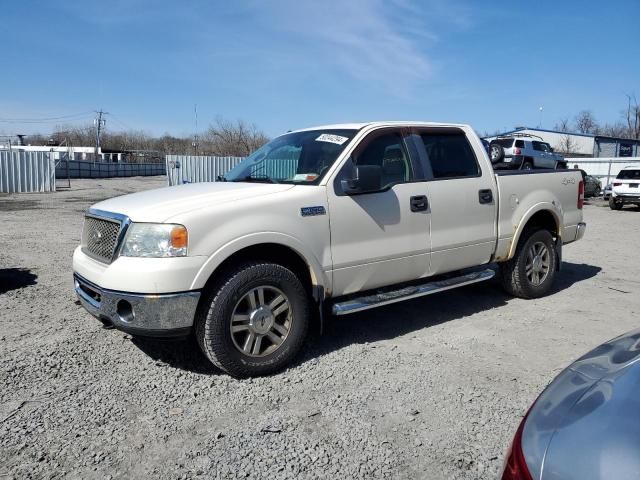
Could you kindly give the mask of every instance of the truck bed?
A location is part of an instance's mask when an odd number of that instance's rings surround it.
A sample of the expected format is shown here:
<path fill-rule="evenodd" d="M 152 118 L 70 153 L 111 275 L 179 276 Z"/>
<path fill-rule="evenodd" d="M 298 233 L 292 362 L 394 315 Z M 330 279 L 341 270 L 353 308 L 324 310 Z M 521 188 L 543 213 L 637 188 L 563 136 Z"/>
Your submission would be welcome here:
<path fill-rule="evenodd" d="M 563 244 L 574 240 L 576 236 L 577 225 L 581 220 L 581 211 L 574 208 L 561 208 L 577 202 L 579 185 L 582 180 L 581 173 L 577 170 L 567 170 L 539 169 L 541 170 L 524 170 L 496 171 L 495 174 L 498 191 L 497 241 L 495 257 L 496 261 L 508 258 L 510 253 L 513 249 L 512 240 L 520 234 L 519 228 L 526 224 L 523 220 L 531 217 L 537 211 L 545 209 L 550 210 L 556 217 L 556 221 L 564 227 L 560 233 Z"/>

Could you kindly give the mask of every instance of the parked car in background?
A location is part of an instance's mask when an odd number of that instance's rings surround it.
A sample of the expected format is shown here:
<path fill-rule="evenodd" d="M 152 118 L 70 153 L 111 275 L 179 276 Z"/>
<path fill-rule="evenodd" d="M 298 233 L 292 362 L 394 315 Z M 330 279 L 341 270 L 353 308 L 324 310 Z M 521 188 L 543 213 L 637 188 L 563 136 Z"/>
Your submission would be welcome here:
<path fill-rule="evenodd" d="M 533 404 L 519 426 L 506 459 L 502 480 L 549 480 L 554 479 L 573 480 L 640 479 L 640 397 L 638 387 L 640 383 L 640 329 L 616 338 L 596 348 L 575 362 L 558 375 Z"/>
<path fill-rule="evenodd" d="M 611 198 L 612 190 L 612 185 L 611 183 L 607 185 L 606 185 L 603 190 L 603 199 L 605 200 L 609 200 L 610 196 Z"/>
<path fill-rule="evenodd" d="M 553 148 L 539 137 L 535 137 L 528 134 L 514 134 L 506 136 L 500 136 L 490 141 L 489 148 L 489 153 L 491 161 L 495 169 L 506 168 L 524 169 L 527 170 L 535 168 L 567 168 L 567 165 L 562 155 L 553 152 Z"/>
<path fill-rule="evenodd" d="M 579 170 L 582 174 L 585 187 L 585 198 L 599 196 L 602 189 L 600 180 L 593 176 L 588 174 L 583 170 Z"/>
<path fill-rule="evenodd" d="M 618 174 L 612 185 L 612 193 L 609 201 L 609 205 L 612 210 L 621 210 L 625 204 L 634 204 L 640 207 L 640 166 L 629 166 L 621 170 Z"/>

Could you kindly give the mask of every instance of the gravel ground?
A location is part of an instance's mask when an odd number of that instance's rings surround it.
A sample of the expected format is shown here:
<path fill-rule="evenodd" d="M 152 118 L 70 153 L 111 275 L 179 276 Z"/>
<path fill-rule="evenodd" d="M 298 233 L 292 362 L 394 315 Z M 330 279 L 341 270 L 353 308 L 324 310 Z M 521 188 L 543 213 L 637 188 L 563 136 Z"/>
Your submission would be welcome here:
<path fill-rule="evenodd" d="M 585 239 L 565 249 L 565 264 L 552 295 L 532 302 L 507 297 L 494 281 L 333 320 L 324 336 L 312 342 L 296 366 L 273 377 L 237 381 L 210 366 L 192 341 L 139 340 L 114 330 L 107 330 L 75 303 L 71 278 L 71 255 L 80 238 L 83 211 L 93 203 L 112 196 L 164 185 L 163 177 L 72 181 L 72 189 L 51 194 L 0 195 L 0 450 L 0 478 L 265 478 L 400 478 L 457 479 L 495 478 L 501 467 L 504 453 L 523 414 L 542 388 L 568 363 L 598 344 L 637 326 L 640 260 L 640 210 L 628 207 L 616 213 L 600 202 L 584 207 L 588 227 Z"/>

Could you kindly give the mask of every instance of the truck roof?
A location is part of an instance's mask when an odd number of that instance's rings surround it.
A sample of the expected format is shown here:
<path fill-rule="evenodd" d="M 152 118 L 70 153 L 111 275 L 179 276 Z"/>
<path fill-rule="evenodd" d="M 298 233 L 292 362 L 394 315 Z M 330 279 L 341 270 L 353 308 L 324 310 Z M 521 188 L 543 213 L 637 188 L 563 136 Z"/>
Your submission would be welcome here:
<path fill-rule="evenodd" d="M 467 125 L 450 123 L 415 121 L 372 121 L 370 122 L 333 124 L 317 126 L 294 130 L 296 132 L 314 130 L 345 129 L 359 130 L 368 126 L 374 127 L 383 126 L 423 126 L 454 127 L 466 127 Z"/>

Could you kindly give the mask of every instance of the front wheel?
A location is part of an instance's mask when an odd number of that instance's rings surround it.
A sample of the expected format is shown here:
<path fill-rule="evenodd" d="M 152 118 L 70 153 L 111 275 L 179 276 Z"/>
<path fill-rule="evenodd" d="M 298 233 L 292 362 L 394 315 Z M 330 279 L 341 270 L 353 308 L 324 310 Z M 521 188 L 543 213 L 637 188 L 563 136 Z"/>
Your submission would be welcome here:
<path fill-rule="evenodd" d="M 510 260 L 500 264 L 500 271 L 503 288 L 509 293 L 517 297 L 528 299 L 541 297 L 548 293 L 552 286 L 555 277 L 557 266 L 557 257 L 554 247 L 554 240 L 549 230 L 538 230 L 531 232 L 523 232 L 514 257 Z"/>
<path fill-rule="evenodd" d="M 213 364 L 235 377 L 241 378 L 271 374 L 284 368 L 296 357 L 303 345 L 307 335 L 310 318 L 310 299 L 302 283 L 292 271 L 280 265 L 267 262 L 246 262 L 229 271 L 211 288 L 202 310 L 196 320 L 196 336 L 201 349 Z"/>
<path fill-rule="evenodd" d="M 615 199 L 614 197 L 609 197 L 609 203 L 610 209 L 615 210 L 621 210 L 623 207 L 623 202 Z"/>

